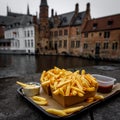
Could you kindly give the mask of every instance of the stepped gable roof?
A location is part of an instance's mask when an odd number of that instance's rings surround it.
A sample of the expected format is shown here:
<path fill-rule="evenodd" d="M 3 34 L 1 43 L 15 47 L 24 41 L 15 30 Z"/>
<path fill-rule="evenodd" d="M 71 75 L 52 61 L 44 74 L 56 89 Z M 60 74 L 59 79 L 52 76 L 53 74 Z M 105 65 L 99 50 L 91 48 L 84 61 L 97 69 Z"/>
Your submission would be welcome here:
<path fill-rule="evenodd" d="M 109 30 L 116 29 L 120 29 L 120 14 L 116 14 L 116 15 L 107 16 L 99 18 L 89 20 L 86 25 L 84 29 L 83 28 L 83 32 L 91 32 L 98 31 Z"/>

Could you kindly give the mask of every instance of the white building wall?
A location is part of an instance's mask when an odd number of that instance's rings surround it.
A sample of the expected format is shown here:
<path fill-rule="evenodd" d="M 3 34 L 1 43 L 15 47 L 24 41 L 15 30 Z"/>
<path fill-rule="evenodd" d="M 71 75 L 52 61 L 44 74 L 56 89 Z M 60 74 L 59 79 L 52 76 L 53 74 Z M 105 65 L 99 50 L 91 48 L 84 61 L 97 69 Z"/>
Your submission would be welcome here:
<path fill-rule="evenodd" d="M 35 34 L 34 25 L 30 26 L 27 26 L 23 28 L 21 27 L 22 28 L 18 28 L 10 29 L 5 31 L 5 39 L 10 39 L 11 41 L 11 45 L 10 49 L 12 52 L 12 50 L 17 52 L 19 51 L 20 53 L 20 51 L 25 53 L 34 54 L 35 54 Z"/>

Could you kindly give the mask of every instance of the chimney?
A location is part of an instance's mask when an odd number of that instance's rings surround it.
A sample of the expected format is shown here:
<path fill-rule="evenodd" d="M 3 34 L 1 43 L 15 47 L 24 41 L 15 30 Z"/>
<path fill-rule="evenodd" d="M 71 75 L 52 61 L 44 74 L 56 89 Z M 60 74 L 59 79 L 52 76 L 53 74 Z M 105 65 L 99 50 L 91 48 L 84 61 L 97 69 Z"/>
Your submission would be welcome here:
<path fill-rule="evenodd" d="M 90 3 L 87 3 L 86 8 L 86 12 L 90 12 Z"/>
<path fill-rule="evenodd" d="M 37 24 L 37 16 L 33 16 L 33 23 L 36 24 Z"/>
<path fill-rule="evenodd" d="M 78 2 L 75 6 L 75 13 L 78 14 L 79 10 L 79 6 Z"/>
<path fill-rule="evenodd" d="M 51 17 L 55 16 L 54 15 L 54 9 L 52 9 L 51 12 Z"/>

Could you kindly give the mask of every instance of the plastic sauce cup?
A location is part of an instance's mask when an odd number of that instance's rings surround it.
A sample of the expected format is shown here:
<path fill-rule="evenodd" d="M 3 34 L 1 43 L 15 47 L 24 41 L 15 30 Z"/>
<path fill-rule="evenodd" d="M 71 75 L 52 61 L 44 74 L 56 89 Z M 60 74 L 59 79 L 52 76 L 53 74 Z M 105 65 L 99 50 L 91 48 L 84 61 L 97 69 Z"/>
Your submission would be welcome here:
<path fill-rule="evenodd" d="M 115 81 L 116 81 L 116 79 L 111 77 L 101 75 L 97 74 L 92 74 L 93 77 L 95 77 L 98 83 L 98 90 L 96 91 L 103 93 L 107 93 L 111 92 Z"/>

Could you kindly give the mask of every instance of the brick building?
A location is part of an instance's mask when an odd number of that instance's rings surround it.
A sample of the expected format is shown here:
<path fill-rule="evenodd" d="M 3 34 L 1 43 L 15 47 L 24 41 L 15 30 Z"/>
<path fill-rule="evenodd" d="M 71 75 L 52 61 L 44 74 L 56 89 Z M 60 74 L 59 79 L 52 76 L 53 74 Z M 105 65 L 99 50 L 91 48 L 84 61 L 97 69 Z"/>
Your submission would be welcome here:
<path fill-rule="evenodd" d="M 90 10 L 90 4 L 89 2 L 86 6 L 86 10 L 81 12 L 79 12 L 79 6 L 78 2 L 75 6 L 75 10 L 68 13 L 57 15 L 57 13 L 54 13 L 54 11 L 52 8 L 51 12 L 51 16 L 49 19 L 48 13 L 48 9 L 47 0 L 41 0 L 40 9 L 40 20 L 39 18 L 40 25 L 40 29 L 39 27 L 40 33 L 40 38 L 37 44 L 38 45 L 39 53 L 42 54 L 66 54 L 75 55 L 79 56 L 80 55 L 82 51 L 81 44 L 81 32 L 84 27 L 85 26 L 87 21 L 91 19 Z"/>
<path fill-rule="evenodd" d="M 88 21 L 82 32 L 83 52 L 83 54 L 82 55 L 86 57 L 100 57 L 102 59 L 120 59 L 120 14 L 116 14 L 116 15 L 107 16 L 95 19 L 92 19 Z"/>
<path fill-rule="evenodd" d="M 120 14 L 108 16 L 103 17 L 94 19 L 91 18 L 90 9 L 90 3 L 87 3 L 85 11 L 79 12 L 79 6 L 78 2 L 75 6 L 75 10 L 71 11 L 71 12 L 58 15 L 54 11 L 52 8 L 51 13 L 51 17 L 48 16 L 48 13 L 49 7 L 47 4 L 47 0 L 41 0 L 40 9 L 40 15 L 39 22 L 40 22 L 39 26 L 40 36 L 38 45 L 39 53 L 42 54 L 60 54 L 60 55 L 64 54 L 78 56 L 98 58 L 105 59 L 119 59 L 120 57 L 120 21 Z"/>
<path fill-rule="evenodd" d="M 9 53 L 18 54 L 35 54 L 36 46 L 36 42 L 38 38 L 39 35 L 38 30 L 37 16 L 34 16 L 30 14 L 29 10 L 29 6 L 27 6 L 27 14 L 22 14 L 11 12 L 11 11 L 7 6 L 7 16 L 0 16 L 0 53 Z"/>

